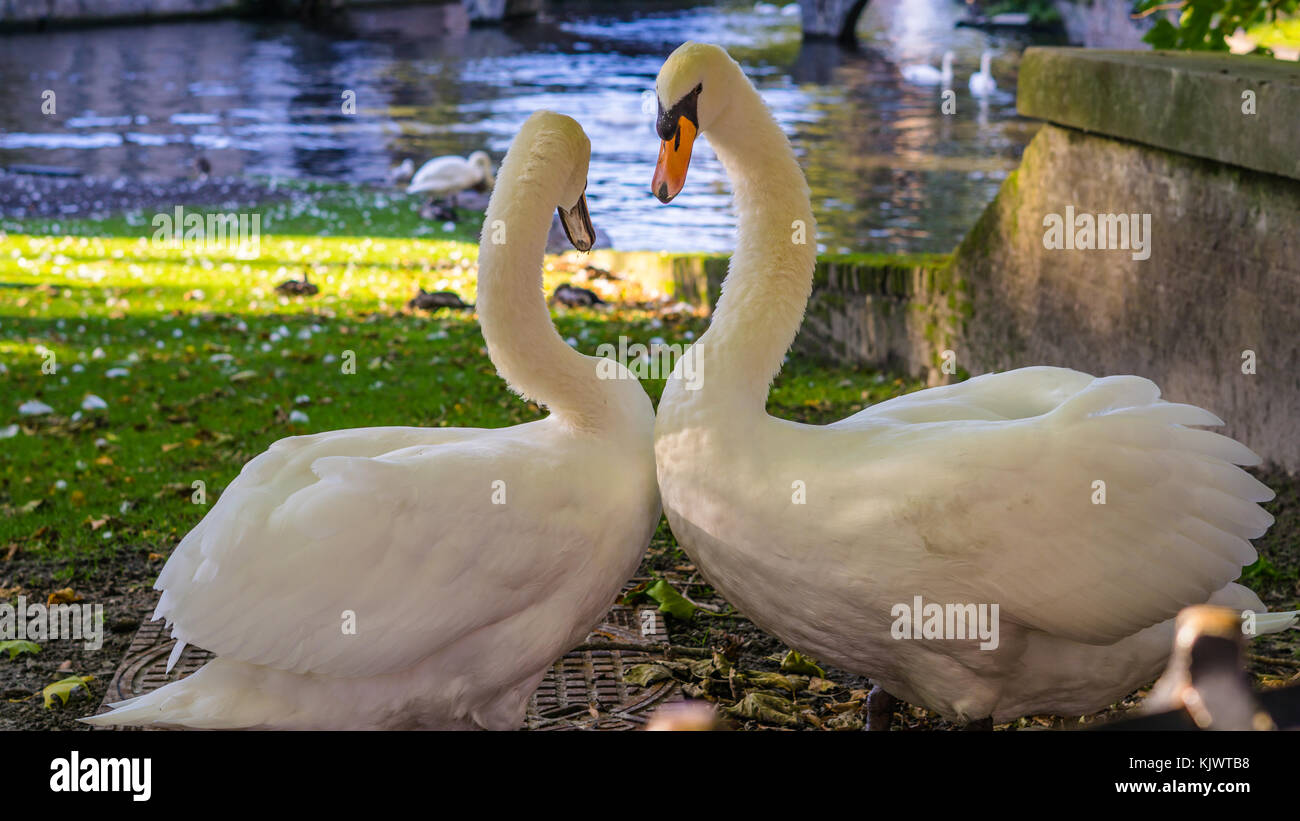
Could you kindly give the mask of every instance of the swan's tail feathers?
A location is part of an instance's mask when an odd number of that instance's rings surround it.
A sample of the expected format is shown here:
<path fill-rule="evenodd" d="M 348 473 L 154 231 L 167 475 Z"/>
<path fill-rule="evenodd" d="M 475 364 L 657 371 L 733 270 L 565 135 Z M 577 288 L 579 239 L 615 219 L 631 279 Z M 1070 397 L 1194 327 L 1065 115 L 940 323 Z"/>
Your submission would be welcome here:
<path fill-rule="evenodd" d="M 277 709 L 284 709 L 266 690 L 265 671 L 252 665 L 215 659 L 193 674 L 143 695 L 112 704 L 113 710 L 79 720 L 97 726 L 139 726 L 184 727 L 203 729 L 240 729 L 267 726 Z"/>
<path fill-rule="evenodd" d="M 1253 632 L 1247 634 L 1251 637 L 1265 634 L 1281 632 L 1287 629 L 1300 626 L 1300 611 L 1278 611 L 1257 613 L 1253 614 Z"/>
<path fill-rule="evenodd" d="M 91 725 L 105 727 L 116 726 L 145 725 L 153 723 L 152 719 L 157 711 L 142 703 L 148 696 L 140 696 L 109 704 L 113 709 L 107 712 L 92 716 L 80 718 L 79 721 Z"/>

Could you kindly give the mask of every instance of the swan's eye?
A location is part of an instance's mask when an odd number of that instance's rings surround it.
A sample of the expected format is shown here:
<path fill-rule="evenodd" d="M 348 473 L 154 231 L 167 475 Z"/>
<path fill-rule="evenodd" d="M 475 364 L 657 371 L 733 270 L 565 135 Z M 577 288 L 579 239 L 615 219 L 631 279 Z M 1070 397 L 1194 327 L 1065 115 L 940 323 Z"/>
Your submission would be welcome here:
<path fill-rule="evenodd" d="M 698 99 L 703 87 L 701 83 L 668 109 L 664 109 L 661 103 L 657 103 L 658 109 L 656 124 L 656 131 L 661 140 L 668 141 L 676 138 L 680 122 L 683 118 L 689 121 L 697 132 L 699 127 L 698 116 Z"/>

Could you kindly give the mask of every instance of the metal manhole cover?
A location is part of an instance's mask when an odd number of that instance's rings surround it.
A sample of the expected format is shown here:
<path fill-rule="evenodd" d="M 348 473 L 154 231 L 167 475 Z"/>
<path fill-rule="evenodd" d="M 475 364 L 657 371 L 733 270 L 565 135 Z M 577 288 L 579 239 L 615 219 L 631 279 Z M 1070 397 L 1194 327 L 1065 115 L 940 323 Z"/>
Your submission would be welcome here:
<path fill-rule="evenodd" d="M 678 683 L 664 680 L 645 687 L 629 684 L 623 679 L 624 670 L 631 665 L 660 658 L 669 640 L 663 617 L 654 607 L 632 608 L 620 605 L 614 607 L 588 637 L 581 650 L 572 651 L 555 662 L 531 698 L 523 729 L 548 730 L 631 730 L 643 726 L 658 705 L 683 700 Z M 143 694 L 194 673 L 214 656 L 210 652 L 188 645 L 170 674 L 166 673 L 166 663 L 175 642 L 163 632 L 163 622 L 145 622 L 138 631 L 108 687 L 99 712 L 108 712 L 108 704 Z M 601 645 L 610 645 L 616 649 L 601 649 Z"/>

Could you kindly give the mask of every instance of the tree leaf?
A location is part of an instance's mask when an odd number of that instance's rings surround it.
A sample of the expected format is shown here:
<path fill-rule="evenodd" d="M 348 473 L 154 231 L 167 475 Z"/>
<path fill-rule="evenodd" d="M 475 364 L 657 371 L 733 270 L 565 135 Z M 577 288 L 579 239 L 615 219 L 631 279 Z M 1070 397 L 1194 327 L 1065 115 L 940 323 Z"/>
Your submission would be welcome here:
<path fill-rule="evenodd" d="M 759 693 L 749 693 L 740 701 L 731 707 L 725 709 L 724 713 L 730 717 L 749 719 L 780 726 L 796 726 L 800 723 L 798 716 L 794 714 L 795 706 L 791 700 L 776 696 Z"/>
<path fill-rule="evenodd" d="M 94 676 L 79 676 L 73 675 L 46 686 L 42 691 L 45 709 L 53 708 L 56 696 L 65 705 L 70 696 L 79 689 L 84 690 L 87 696 L 89 696 L 88 682 L 93 680 Z"/>
<path fill-rule="evenodd" d="M 683 596 L 665 580 L 660 579 L 645 591 L 647 596 L 659 603 L 659 610 L 682 620 L 690 620 L 698 607 Z"/>
<path fill-rule="evenodd" d="M 40 652 L 40 646 L 30 641 L 22 640 L 6 640 L 0 642 L 0 652 L 8 652 L 11 661 L 19 655 L 25 653 L 35 654 Z"/>
<path fill-rule="evenodd" d="M 635 665 L 627 669 L 624 673 L 624 681 L 640 686 L 647 687 L 656 682 L 673 678 L 671 671 L 659 664 L 648 663 Z"/>
<path fill-rule="evenodd" d="M 796 651 L 790 650 L 782 660 L 780 667 L 781 672 L 815 676 L 825 679 L 825 673 L 814 661 L 803 656 Z"/>

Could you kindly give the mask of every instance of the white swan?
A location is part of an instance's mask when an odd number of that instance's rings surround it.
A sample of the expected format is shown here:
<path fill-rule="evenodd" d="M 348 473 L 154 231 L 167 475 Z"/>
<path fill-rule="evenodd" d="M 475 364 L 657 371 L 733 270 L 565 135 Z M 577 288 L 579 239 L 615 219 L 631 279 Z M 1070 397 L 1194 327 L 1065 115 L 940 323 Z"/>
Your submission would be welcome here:
<path fill-rule="evenodd" d="M 345 430 L 283 439 L 249 463 L 167 562 L 156 585 L 164 590 L 156 615 L 173 622 L 178 651 L 188 641 L 219 656 L 193 675 L 86 720 L 94 724 L 155 724 L 210 728 L 515 728 L 523 721 L 527 701 L 550 664 L 597 624 L 639 562 L 660 516 L 652 453 L 653 406 L 635 378 L 615 363 L 576 353 L 554 331 L 541 288 L 541 259 L 551 211 L 560 205 L 575 239 L 591 236 L 583 197 L 590 144 L 579 126 L 567 117 L 540 111 L 525 123 L 504 163 L 501 183 L 490 203 L 481 251 L 478 309 L 491 358 L 512 389 L 551 408 L 550 417 L 503 429 L 393 427 Z M 340 629 L 355 617 L 355 636 Z"/>
<path fill-rule="evenodd" d="M 397 185 L 405 181 L 410 181 L 415 170 L 413 161 L 409 157 L 404 159 L 396 166 L 389 169 L 388 176 L 388 180 L 390 184 Z"/>
<path fill-rule="evenodd" d="M 1133 375 L 1100 379 L 1062 368 L 1026 368 L 898 397 L 826 427 L 773 419 L 764 411 L 769 385 L 798 329 L 811 288 L 816 239 L 808 187 L 784 134 L 736 63 L 719 47 L 687 43 L 673 53 L 658 75 L 660 156 L 651 189 L 665 202 L 682 189 L 694 135 L 705 132 L 732 183 L 739 222 L 738 244 L 710 327 L 677 366 L 658 405 L 655 449 L 663 506 L 676 538 L 715 588 L 753 621 L 791 646 L 841 668 L 867 675 L 887 692 L 956 720 L 1005 720 L 1038 712 L 1077 715 L 1100 709 L 1156 677 L 1170 652 L 1174 616 L 1181 606 L 1209 601 L 1244 610 L 1264 610 L 1255 593 L 1231 582 L 1257 555 L 1247 539 L 1262 535 L 1273 518 L 1254 503 L 1272 498 L 1270 490 L 1234 465 L 1258 461 L 1245 446 L 1219 435 L 1185 426 L 1221 423 L 1206 410 L 1159 400 L 1156 385 Z M 977 640 L 910 640 L 894 637 L 902 609 L 918 598 L 937 605 L 998 604 L 999 645 L 985 652 Z M 1284 628 L 1295 616 L 1270 614 L 1259 619 L 1260 631 Z M 1094 504 L 1097 480 L 1106 482 L 1106 505 Z"/>
<path fill-rule="evenodd" d="M 492 163 L 488 155 L 482 151 L 476 151 L 465 158 L 451 155 L 434 158 L 422 165 L 411 180 L 406 190 L 408 194 L 426 193 L 433 199 L 454 198 L 460 192 L 475 188 L 491 188 L 494 183 Z"/>
<path fill-rule="evenodd" d="M 968 82 L 970 92 L 977 97 L 985 97 L 990 96 L 997 90 L 996 82 L 991 72 L 992 52 L 985 50 L 981 56 L 980 71 L 971 75 Z"/>
<path fill-rule="evenodd" d="M 950 86 L 953 78 L 953 71 L 952 67 L 954 56 L 953 51 L 946 51 L 942 57 L 941 68 L 937 69 L 927 64 L 912 64 L 903 66 L 900 70 L 900 74 L 907 82 L 918 85 L 937 85 Z"/>

